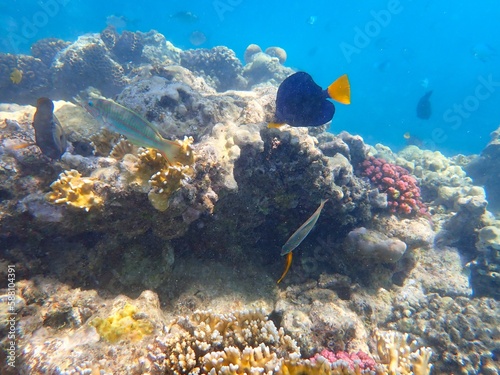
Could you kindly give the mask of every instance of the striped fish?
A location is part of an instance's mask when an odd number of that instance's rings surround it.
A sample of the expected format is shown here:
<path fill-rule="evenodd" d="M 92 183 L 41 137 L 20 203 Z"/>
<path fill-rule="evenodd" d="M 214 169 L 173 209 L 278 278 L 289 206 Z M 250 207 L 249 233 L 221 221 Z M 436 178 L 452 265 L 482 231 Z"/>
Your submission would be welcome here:
<path fill-rule="evenodd" d="M 153 125 L 137 113 L 111 100 L 103 98 L 93 98 L 83 103 L 84 108 L 92 115 L 101 120 L 115 131 L 127 137 L 130 142 L 139 146 L 144 147 L 154 148 L 172 165 L 177 163 L 184 164 L 190 164 L 193 160 L 192 152 L 189 147 L 185 147 L 181 142 L 168 140 L 162 137 Z"/>

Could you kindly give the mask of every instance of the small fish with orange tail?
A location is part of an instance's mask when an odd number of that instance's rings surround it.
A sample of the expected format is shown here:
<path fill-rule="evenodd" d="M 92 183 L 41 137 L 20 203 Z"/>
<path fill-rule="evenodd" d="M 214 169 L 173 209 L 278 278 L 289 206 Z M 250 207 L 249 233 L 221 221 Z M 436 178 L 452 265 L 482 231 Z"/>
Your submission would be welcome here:
<path fill-rule="evenodd" d="M 194 160 L 194 155 L 188 142 L 173 141 L 163 138 L 155 127 L 151 123 L 135 112 L 117 103 L 112 100 L 100 97 L 95 97 L 84 102 L 78 98 L 77 99 L 88 112 L 95 117 L 101 120 L 113 130 L 127 137 L 130 142 L 138 146 L 145 147 L 154 148 L 167 160 L 170 165 L 174 165 L 178 164 L 187 165 L 193 164 Z"/>
<path fill-rule="evenodd" d="M 297 229 L 282 247 L 280 255 L 286 255 L 286 260 L 285 269 L 283 273 L 276 283 L 279 283 L 283 280 L 290 268 L 292 261 L 292 253 L 294 249 L 300 245 L 302 241 L 306 238 L 315 225 L 320 215 L 325 203 L 329 200 L 327 199 L 321 201 L 320 205 L 316 211 Z"/>
<path fill-rule="evenodd" d="M 324 90 L 314 82 L 313 78 L 307 72 L 298 72 L 284 79 L 278 89 L 276 101 L 276 110 L 273 122 L 268 124 L 268 128 L 278 128 L 285 124 L 296 127 L 311 127 L 320 126 L 332 120 L 335 113 L 335 107 L 333 103 L 327 99 L 332 99 L 343 104 L 350 104 L 350 84 L 347 75 L 341 76 L 326 89 Z"/>

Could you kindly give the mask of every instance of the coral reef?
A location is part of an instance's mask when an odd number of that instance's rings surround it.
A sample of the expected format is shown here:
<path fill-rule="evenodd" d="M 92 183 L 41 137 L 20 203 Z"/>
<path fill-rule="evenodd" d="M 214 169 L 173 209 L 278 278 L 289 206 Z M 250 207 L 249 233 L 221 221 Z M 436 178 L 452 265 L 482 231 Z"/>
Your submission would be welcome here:
<path fill-rule="evenodd" d="M 71 98 L 89 86 L 97 87 L 106 96 L 111 96 L 115 95 L 121 91 L 128 81 L 125 75 L 123 67 L 111 57 L 110 53 L 98 34 L 91 34 L 79 37 L 77 41 L 68 46 L 59 53 L 54 61 L 51 69 L 55 95 L 66 98 Z"/>
<path fill-rule="evenodd" d="M 234 52 L 226 47 L 222 46 L 218 46 L 211 49 L 199 49 L 182 51 L 180 65 L 204 77 L 217 91 L 221 92 L 233 89 L 241 89 L 246 88 L 246 81 L 241 77 L 242 69 L 242 64 L 237 58 Z"/>
<path fill-rule="evenodd" d="M 46 38 L 36 41 L 31 47 L 31 52 L 32 56 L 41 60 L 47 67 L 51 66 L 54 60 L 56 55 L 62 50 L 70 45 L 71 43 L 60 39 L 54 38 Z"/>
<path fill-rule="evenodd" d="M 284 64 L 286 62 L 287 56 L 286 52 L 283 48 L 279 47 L 268 47 L 265 51 L 266 54 L 272 57 L 278 58 L 280 64 Z"/>
<path fill-rule="evenodd" d="M 440 358 L 434 359 L 436 373 L 445 373 L 468 374 L 472 372 L 479 373 L 488 373 L 489 368 L 500 365 L 498 358 L 500 333 L 499 328 L 499 302 L 486 298 L 471 299 L 464 297 L 453 298 L 436 294 L 431 294 L 424 298 L 408 303 L 404 303 L 394 306 L 395 315 L 389 323 L 389 327 L 415 335 L 432 348 L 432 351 Z"/>
<path fill-rule="evenodd" d="M 387 194 L 388 205 L 390 212 L 406 215 L 415 214 L 425 214 L 427 210 L 420 197 L 420 189 L 417 184 L 415 177 L 411 176 L 407 170 L 399 166 L 386 162 L 384 159 L 376 158 L 372 156 L 361 164 L 361 174 L 369 178 L 371 183 L 375 185 L 380 191 Z"/>
<path fill-rule="evenodd" d="M 32 106 L 0 104 L 0 263 L 16 266 L 19 361 L 22 373 L 231 374 L 265 373 L 286 374 L 429 374 L 431 360 L 437 373 L 492 373 L 499 366 L 498 327 L 499 223 L 488 210 L 484 188 L 475 185 L 463 170 L 471 158 L 459 155 L 451 158 L 412 146 L 396 154 L 383 145 L 368 146 L 359 135 L 328 133 L 326 127 L 269 129 L 266 125 L 274 111 L 277 85 L 293 71 L 283 65 L 286 53 L 275 46 L 264 51 L 254 44 L 246 50 L 244 67 L 228 47 L 185 51 L 178 49 L 157 32 L 118 32 L 110 27 L 97 34 L 88 34 L 71 43 L 47 38 L 32 45 L 32 56 L 0 55 L 5 100 L 28 103 L 40 93 L 67 99 L 81 89 L 100 90 L 150 120 L 163 136 L 184 145 L 187 157 L 181 165 L 170 166 L 155 150 L 131 146 L 124 137 L 104 129 L 79 106 L 55 100 L 56 113 L 72 143 L 59 161 L 48 160 L 34 144 L 21 149 L 20 145 L 33 143 Z M 279 249 L 324 198 L 328 200 L 314 230 L 295 251 L 288 279 L 275 285 L 283 266 Z M 6 330 L 5 310 L 0 309 L 0 333 Z M 8 291 L 1 289 L 0 301 L 4 301 Z"/>
<path fill-rule="evenodd" d="M 401 258 L 407 249 L 407 245 L 402 241 L 396 238 L 389 238 L 384 234 L 377 231 L 371 230 L 370 230 L 363 227 L 352 230 L 347 236 L 344 248 L 352 257 L 360 259 L 365 262 L 367 261 L 387 263 L 395 263 Z"/>
<path fill-rule="evenodd" d="M 46 92 L 51 90 L 51 86 L 49 68 L 41 59 L 26 55 L 14 55 L 1 53 L 0 56 L 0 102 L 7 103 L 15 102 L 21 104 L 25 104 L 34 103 L 38 97 L 45 96 Z M 22 79 L 16 83 L 10 79 L 10 75 L 16 68 L 22 75 Z"/>
<path fill-rule="evenodd" d="M 247 64 L 251 62 L 253 58 L 254 55 L 262 51 L 261 47 L 255 44 L 251 44 L 245 49 L 244 56 L 244 60 L 245 64 Z"/>
<path fill-rule="evenodd" d="M 59 179 L 50 185 L 52 192 L 47 194 L 46 198 L 49 202 L 57 204 L 65 204 L 71 207 L 88 211 L 92 208 L 99 207 L 103 202 L 102 198 L 97 194 L 94 188 L 96 181 L 94 178 L 84 177 L 76 170 L 68 170 L 60 174 Z"/>
<path fill-rule="evenodd" d="M 499 211 L 500 207 L 500 192 L 499 188 L 500 184 L 499 164 L 500 156 L 500 128 L 491 133 L 491 140 L 479 156 L 472 160 L 466 166 L 466 171 L 473 179 L 475 183 L 484 186 L 488 194 L 488 200 L 491 206 L 494 210 Z"/>
<path fill-rule="evenodd" d="M 142 56 L 142 52 L 144 47 L 144 44 L 141 33 L 136 33 L 124 30 L 115 40 L 111 49 L 111 51 L 114 55 L 119 63 L 136 63 L 140 61 Z M 109 38 L 107 47 L 109 48 Z"/>

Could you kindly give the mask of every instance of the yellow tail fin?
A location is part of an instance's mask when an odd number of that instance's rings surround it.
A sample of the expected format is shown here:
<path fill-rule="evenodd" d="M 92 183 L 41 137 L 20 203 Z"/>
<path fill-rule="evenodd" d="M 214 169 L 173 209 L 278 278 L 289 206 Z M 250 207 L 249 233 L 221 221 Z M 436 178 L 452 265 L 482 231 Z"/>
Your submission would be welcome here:
<path fill-rule="evenodd" d="M 330 97 L 331 98 L 336 101 L 343 104 L 351 104 L 350 97 L 350 85 L 347 74 L 344 74 L 335 81 L 329 86 L 327 90 Z"/>
<path fill-rule="evenodd" d="M 269 123 L 268 124 L 268 128 L 279 128 L 285 125 L 286 124 L 282 123 L 271 122 Z"/>
<path fill-rule="evenodd" d="M 289 252 L 286 256 L 286 260 L 285 269 L 283 273 L 277 282 L 278 285 L 283 279 L 288 272 L 290 268 L 292 261 L 292 252 Z"/>

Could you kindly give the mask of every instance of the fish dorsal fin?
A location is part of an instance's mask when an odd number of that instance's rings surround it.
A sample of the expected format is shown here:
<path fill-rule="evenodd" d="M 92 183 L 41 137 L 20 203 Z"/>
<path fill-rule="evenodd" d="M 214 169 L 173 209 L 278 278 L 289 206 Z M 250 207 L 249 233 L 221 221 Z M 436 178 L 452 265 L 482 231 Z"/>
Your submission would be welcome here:
<path fill-rule="evenodd" d="M 344 74 L 331 84 L 327 89 L 328 95 L 334 100 L 340 103 L 345 104 L 351 104 L 350 97 L 350 85 L 347 74 Z"/>

